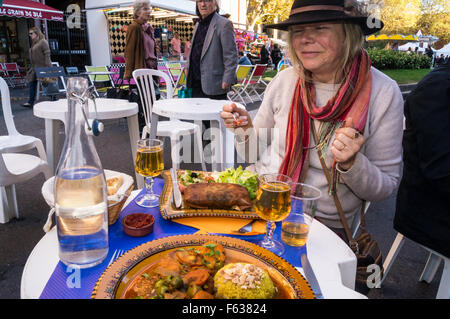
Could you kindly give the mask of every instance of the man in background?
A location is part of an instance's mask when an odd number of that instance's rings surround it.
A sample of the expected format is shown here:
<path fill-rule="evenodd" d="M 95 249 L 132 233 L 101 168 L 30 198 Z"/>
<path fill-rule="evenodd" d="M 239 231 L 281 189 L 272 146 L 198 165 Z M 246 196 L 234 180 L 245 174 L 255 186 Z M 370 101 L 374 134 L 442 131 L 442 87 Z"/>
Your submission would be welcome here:
<path fill-rule="evenodd" d="M 187 86 L 192 89 L 192 97 L 204 97 L 214 99 L 222 100 L 227 100 L 227 93 L 232 85 L 237 82 L 236 75 L 237 60 L 236 57 L 238 54 L 236 45 L 234 29 L 232 22 L 218 14 L 219 10 L 217 0 L 196 0 L 196 10 L 199 20 L 195 26 L 187 68 L 188 72 L 187 77 Z"/>

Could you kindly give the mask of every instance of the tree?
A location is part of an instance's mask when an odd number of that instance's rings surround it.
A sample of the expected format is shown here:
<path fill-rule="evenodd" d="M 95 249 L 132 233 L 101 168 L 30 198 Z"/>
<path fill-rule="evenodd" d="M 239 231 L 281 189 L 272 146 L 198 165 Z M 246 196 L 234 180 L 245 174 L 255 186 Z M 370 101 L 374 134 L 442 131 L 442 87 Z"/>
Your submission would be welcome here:
<path fill-rule="evenodd" d="M 380 13 L 380 17 L 384 24 L 383 33 L 392 34 L 398 33 L 403 34 L 408 34 L 417 32 L 417 24 L 421 16 L 421 0 L 385 0 L 381 2 Z"/>
<path fill-rule="evenodd" d="M 280 21 L 288 18 L 291 6 L 294 0 L 247 0 L 247 16 L 248 24 L 250 29 L 255 30 L 256 24 L 266 24 L 273 23 L 276 17 L 278 17 Z"/>
<path fill-rule="evenodd" d="M 418 22 L 418 27 L 422 32 L 424 34 L 431 35 L 439 37 L 444 44 L 450 42 L 450 21 L 449 17 L 450 13 L 450 4 L 449 0 L 423 0 L 421 8 L 422 15 Z"/>

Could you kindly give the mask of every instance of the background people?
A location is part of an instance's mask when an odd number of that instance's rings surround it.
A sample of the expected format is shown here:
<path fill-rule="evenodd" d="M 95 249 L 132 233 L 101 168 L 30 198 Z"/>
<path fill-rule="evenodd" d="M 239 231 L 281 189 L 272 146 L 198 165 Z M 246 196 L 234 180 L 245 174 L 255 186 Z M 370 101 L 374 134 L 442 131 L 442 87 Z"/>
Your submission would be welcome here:
<path fill-rule="evenodd" d="M 145 68 L 157 70 L 157 45 L 154 36 L 154 29 L 148 22 L 152 9 L 150 1 L 146 0 L 138 0 L 133 3 L 134 15 L 134 19 L 127 29 L 126 39 L 125 56 L 126 63 L 125 68 L 124 79 L 128 81 L 132 78 L 132 71 Z M 141 102 L 139 105 L 139 117 L 138 115 L 140 130 L 145 126 L 145 118 Z M 157 83 L 155 83 L 155 87 L 157 98 L 158 100 L 159 92 L 159 88 Z"/>
<path fill-rule="evenodd" d="M 181 41 L 178 32 L 176 32 L 175 31 L 174 36 L 171 41 L 172 51 L 172 56 L 176 58 L 179 58 L 181 54 Z"/>
<path fill-rule="evenodd" d="M 42 32 L 36 27 L 29 28 L 29 35 L 31 42 L 31 46 L 29 50 L 30 62 L 30 67 L 27 73 L 26 78 L 29 84 L 29 101 L 21 106 L 28 107 L 33 107 L 36 98 L 38 81 L 35 72 L 35 68 L 50 67 L 52 66 L 51 59 L 51 53 L 49 45 Z"/>
<path fill-rule="evenodd" d="M 134 14 L 134 19 L 127 29 L 126 39 L 125 56 L 126 63 L 124 79 L 129 81 L 132 77 L 132 72 L 137 69 L 146 68 L 153 69 L 157 69 L 157 50 L 154 35 L 154 29 L 148 22 L 152 9 L 149 0 L 138 0 L 133 4 Z"/>
<path fill-rule="evenodd" d="M 394 222 L 394 228 L 408 238 L 440 253 L 450 258 L 450 136 L 447 132 L 450 132 L 450 64 L 439 66 L 426 75 L 406 98 L 405 107 L 406 128 L 404 132 L 403 143 L 403 174 L 397 196 L 396 211 Z"/>
<path fill-rule="evenodd" d="M 234 28 L 232 22 L 218 14 L 219 9 L 217 0 L 196 0 L 196 9 L 199 20 L 195 27 L 188 64 L 186 67 L 188 71 L 187 80 L 187 86 L 193 90 L 192 97 L 206 97 L 214 99 L 227 99 L 227 93 L 232 85 L 237 82 L 236 75 L 237 60 L 236 58 L 238 54 L 236 45 Z M 209 29 L 213 30 L 212 35 L 207 37 Z"/>

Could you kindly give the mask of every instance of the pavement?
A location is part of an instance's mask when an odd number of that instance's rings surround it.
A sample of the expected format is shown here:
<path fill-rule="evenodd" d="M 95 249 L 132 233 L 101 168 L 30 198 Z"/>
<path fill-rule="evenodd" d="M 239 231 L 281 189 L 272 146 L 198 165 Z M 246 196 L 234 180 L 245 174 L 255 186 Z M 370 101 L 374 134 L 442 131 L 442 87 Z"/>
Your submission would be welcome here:
<path fill-rule="evenodd" d="M 0 224 L 0 299 L 20 299 L 20 287 L 22 272 L 28 257 L 37 243 L 45 234 L 42 228 L 46 221 L 49 209 L 41 194 L 41 188 L 46 179 L 41 174 L 26 182 L 16 185 L 20 219 L 14 219 L 6 224 Z M 407 239 L 403 247 L 400 251 L 387 277 L 380 288 L 369 289 L 364 287 L 357 290 L 371 299 L 434 299 L 437 293 L 443 266 L 440 266 L 434 279 L 430 284 L 418 281 L 429 254 L 417 244 Z M 104 120 L 105 132 L 95 139 L 96 148 L 102 162 L 103 168 L 122 172 L 134 176 L 134 170 L 126 121 L 122 120 Z M 366 215 L 366 222 L 368 230 L 378 242 L 384 258 L 386 256 L 397 233 L 393 228 L 393 219 L 395 212 L 396 191 L 389 198 L 377 203 L 372 203 Z M 11 89 L 12 109 L 16 127 L 21 134 L 37 136 L 45 143 L 44 120 L 34 116 L 31 108 L 22 107 L 20 103 L 25 103 L 29 92 L 25 89 Z M 260 103 L 254 103 L 247 106 L 253 117 L 256 113 Z M 165 167 L 171 167 L 170 150 L 165 149 Z M 181 163 L 181 169 L 200 169 L 200 164 L 190 165 Z M 0 135 L 7 135 L 5 123 L 1 120 L 0 127 Z M 60 131 L 61 139 L 64 139 L 64 132 Z M 1 119 L 4 113 L 0 110 Z"/>

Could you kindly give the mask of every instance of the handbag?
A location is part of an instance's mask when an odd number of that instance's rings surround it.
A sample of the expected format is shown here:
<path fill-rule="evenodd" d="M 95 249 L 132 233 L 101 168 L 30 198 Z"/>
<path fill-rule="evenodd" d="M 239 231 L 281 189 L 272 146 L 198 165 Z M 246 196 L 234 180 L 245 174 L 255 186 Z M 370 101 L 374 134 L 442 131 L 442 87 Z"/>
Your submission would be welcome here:
<path fill-rule="evenodd" d="M 335 191 L 333 198 L 347 237 L 348 238 L 349 246 L 356 255 L 357 259 L 356 282 L 363 285 L 368 283 L 368 279 L 372 272 L 368 267 L 372 265 L 377 265 L 380 270 L 380 278 L 382 278 L 384 269 L 383 268 L 381 251 L 376 240 L 367 232 L 365 224 L 365 213 L 366 201 L 363 201 L 361 209 L 360 234 L 357 238 L 353 238 L 341 204 L 336 192 Z M 329 184 L 331 180 L 331 175 L 322 156 L 321 150 L 317 149 L 318 154 L 323 170 Z M 311 125 L 313 132 L 313 137 L 316 145 L 318 145 L 318 138 L 313 119 L 311 121 Z"/>

